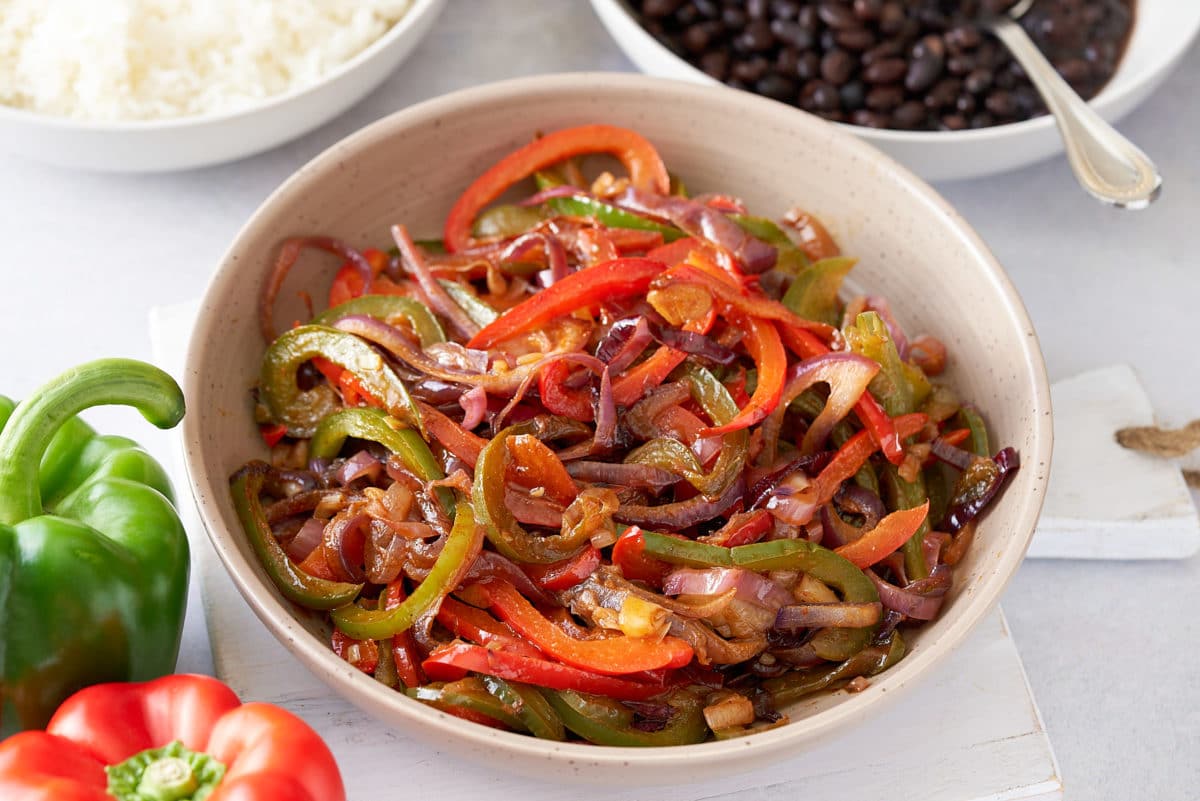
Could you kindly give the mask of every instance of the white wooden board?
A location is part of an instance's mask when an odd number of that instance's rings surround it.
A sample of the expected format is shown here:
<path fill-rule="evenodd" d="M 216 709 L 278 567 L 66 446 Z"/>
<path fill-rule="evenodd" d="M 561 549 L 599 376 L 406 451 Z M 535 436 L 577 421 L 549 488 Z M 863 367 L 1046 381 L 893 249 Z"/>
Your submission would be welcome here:
<path fill-rule="evenodd" d="M 264 700 L 284 706 L 307 720 L 326 739 L 339 761 L 352 800 L 437 797 L 440 801 L 475 801 L 482 797 L 533 801 L 761 801 L 800 797 L 808 801 L 853 801 L 886 798 L 890 801 L 1005 801 L 1062 799 L 1062 786 L 1054 756 L 1013 641 L 1000 610 L 988 616 L 973 635 L 934 674 L 861 727 L 762 772 L 728 776 L 701 784 L 648 788 L 621 785 L 585 786 L 536 780 L 507 773 L 501 760 L 493 764 L 467 762 L 438 751 L 435 745 L 382 725 L 335 695 L 287 654 L 242 600 L 208 542 L 191 504 L 180 501 L 192 541 L 216 672 L 245 699 Z M 178 375 L 195 305 L 154 310 L 151 329 L 159 364 Z M 174 476 L 181 487 L 185 482 L 178 440 Z"/>

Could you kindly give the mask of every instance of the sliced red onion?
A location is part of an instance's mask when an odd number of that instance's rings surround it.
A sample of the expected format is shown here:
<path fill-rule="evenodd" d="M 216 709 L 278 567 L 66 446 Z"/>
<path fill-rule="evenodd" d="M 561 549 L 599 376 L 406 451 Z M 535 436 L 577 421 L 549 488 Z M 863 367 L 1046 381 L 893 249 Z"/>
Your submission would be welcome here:
<path fill-rule="evenodd" d="M 898 612 L 913 620 L 934 620 L 944 601 L 944 596 L 948 588 L 948 583 L 936 594 L 921 594 L 912 589 L 918 582 L 911 584 L 906 588 L 901 588 L 883 580 L 876 575 L 873 570 L 868 569 L 864 571 L 875 585 L 884 608 Z"/>
<path fill-rule="evenodd" d="M 931 442 L 931 453 L 937 458 L 961 471 L 967 469 L 976 457 L 971 453 L 954 445 L 947 443 L 940 435 Z"/>
<path fill-rule="evenodd" d="M 741 500 L 744 492 L 744 485 L 739 476 L 716 500 L 710 501 L 702 495 L 683 501 L 654 506 L 622 505 L 614 516 L 616 520 L 631 525 L 635 524 L 653 528 L 657 527 L 678 530 L 709 520 L 724 513 Z"/>
<path fill-rule="evenodd" d="M 326 522 L 316 518 L 308 518 L 297 532 L 283 548 L 292 561 L 297 563 L 303 562 L 322 541 Z"/>
<path fill-rule="evenodd" d="M 914 338 L 910 346 L 910 358 L 928 375 L 939 375 L 945 370 L 947 358 L 947 348 L 939 339 L 927 334 L 922 334 Z"/>
<path fill-rule="evenodd" d="M 819 514 L 821 533 L 821 538 L 818 542 L 825 547 L 830 548 L 840 547 L 861 537 L 863 530 L 841 519 L 831 503 L 821 506 Z"/>
<path fill-rule="evenodd" d="M 484 421 L 488 407 L 488 397 L 485 389 L 481 386 L 476 386 L 459 396 L 459 402 L 465 413 L 464 418 L 461 424 L 463 428 L 469 431 L 477 427 Z"/>
<path fill-rule="evenodd" d="M 360 450 L 340 465 L 335 472 L 335 479 L 344 486 L 359 478 L 367 477 L 373 482 L 383 470 L 383 463 L 371 453 L 365 450 Z"/>
<path fill-rule="evenodd" d="M 932 568 L 937 566 L 940 561 L 940 555 L 943 548 L 952 539 L 950 535 L 944 532 L 932 531 L 922 539 L 922 550 L 926 565 Z"/>
<path fill-rule="evenodd" d="M 370 526 L 370 517 L 365 514 L 350 514 L 343 512 L 335 516 L 325 527 L 323 533 L 323 540 L 327 553 L 335 554 L 338 558 L 338 563 L 344 578 L 356 582 L 364 581 L 365 575 L 362 566 L 358 563 L 362 556 L 366 535 L 364 528 Z"/>
<path fill-rule="evenodd" d="M 783 606 L 779 609 L 774 624 L 775 628 L 792 630 L 807 628 L 860 628 L 877 624 L 882 616 L 881 603 L 837 602 L 835 603 L 815 603 L 793 604 Z"/>
<path fill-rule="evenodd" d="M 655 340 L 662 344 L 683 352 L 695 355 L 722 365 L 728 365 L 737 359 L 737 354 L 732 350 L 699 333 L 664 326 L 652 321 L 647 321 L 648 329 Z"/>
<path fill-rule="evenodd" d="M 832 455 L 828 453 L 820 453 L 809 456 L 802 456 L 775 463 L 761 472 L 755 472 L 747 496 L 750 509 L 760 508 L 769 500 L 777 486 L 785 479 L 798 471 L 807 474 L 816 474 L 831 460 Z M 747 479 L 752 477 L 748 472 Z"/>
<path fill-rule="evenodd" d="M 402 536 L 398 536 L 385 525 L 373 525 L 364 550 L 366 578 L 372 583 L 387 584 L 394 580 L 400 573 L 408 554 L 407 542 Z"/>
<path fill-rule="evenodd" d="M 884 503 L 877 494 L 852 482 L 848 482 L 838 492 L 834 498 L 837 505 L 851 512 L 864 517 L 864 529 L 869 530 L 875 527 L 878 523 L 887 513 Z"/>
<path fill-rule="evenodd" d="M 656 492 L 678 482 L 680 477 L 666 470 L 647 465 L 578 460 L 566 465 L 568 473 L 573 477 L 582 481 L 594 482 L 619 486 L 627 486 L 652 490 Z"/>
<path fill-rule="evenodd" d="M 754 572 L 739 568 L 714 567 L 705 569 L 680 568 L 667 575 L 663 584 L 663 592 L 667 595 L 715 595 L 734 589 L 736 598 L 774 610 L 793 602 L 792 595 L 777 583 Z"/>
<path fill-rule="evenodd" d="M 832 428 L 852 410 L 880 368 L 877 362 L 857 354 L 842 352 L 832 352 L 804 360 L 792 368 L 779 404 L 763 423 L 763 440 L 775 445 L 789 404 L 811 386 L 823 382 L 829 385 L 830 393 L 823 409 L 810 426 L 801 444 L 801 454 L 813 454 L 823 446 Z M 767 458 L 774 458 L 773 447 Z"/>
<path fill-rule="evenodd" d="M 492 424 L 493 431 L 498 432 L 503 426 L 504 421 L 522 401 L 543 368 L 554 362 L 563 361 L 579 364 L 589 369 L 599 375 L 603 375 L 606 367 L 601 361 L 585 353 L 574 351 L 550 355 L 532 364 L 525 375 L 515 389 L 510 399 L 499 413 L 493 417 Z"/>
<path fill-rule="evenodd" d="M 592 196 L 579 188 L 568 184 L 563 184 L 544 189 L 517 203 L 516 205 L 527 207 L 537 206 L 550 199 L 562 197 L 577 197 L 589 200 Z"/>
<path fill-rule="evenodd" d="M 463 339 L 468 339 L 479 331 L 479 326 L 473 322 L 437 281 L 420 250 L 414 243 L 405 226 L 397 224 L 392 226 L 391 232 L 405 266 L 414 276 L 434 311 L 443 316 Z"/>
<path fill-rule="evenodd" d="M 532 496 L 525 492 L 510 489 L 506 489 L 505 502 L 515 518 L 523 524 L 555 529 L 561 528 L 563 520 L 563 507 L 547 498 L 540 498 Z"/>
<path fill-rule="evenodd" d="M 423 349 L 425 354 L 431 358 L 438 364 L 448 369 L 459 371 L 470 374 L 482 374 L 487 372 L 490 364 L 489 354 L 485 351 L 474 349 L 469 349 L 456 342 L 439 342 L 431 344 Z"/>
<path fill-rule="evenodd" d="M 259 314 L 260 330 L 266 342 L 270 343 L 276 338 L 273 319 L 275 299 L 286 277 L 305 248 L 315 248 L 338 256 L 351 263 L 358 272 L 363 286 L 362 294 L 370 294 L 374 280 L 373 269 L 363 254 L 338 239 L 327 237 L 298 237 L 284 241 L 272 271 L 264 285 L 259 303 Z"/>
<path fill-rule="evenodd" d="M 625 425 L 629 430 L 642 439 L 649 440 L 664 434 L 663 427 L 656 422 L 659 415 L 667 408 L 681 404 L 691 397 L 689 388 L 683 382 L 672 382 L 657 387 L 631 407 L 625 417 Z"/>
<path fill-rule="evenodd" d="M 570 272 L 565 249 L 557 237 L 540 231 L 533 231 L 520 235 L 515 239 L 501 252 L 500 259 L 504 261 L 517 261 L 522 256 L 537 246 L 542 245 L 545 253 L 550 274 L 548 285 L 563 279 Z"/>
<path fill-rule="evenodd" d="M 536 604 L 553 605 L 556 601 L 537 585 L 513 562 L 500 554 L 486 550 L 480 552 L 459 582 L 459 586 L 463 586 L 490 578 L 499 578 L 511 583 L 525 598 Z"/>
<path fill-rule="evenodd" d="M 1019 456 L 1013 448 L 1005 447 L 992 460 L 996 467 L 987 486 L 981 491 L 971 493 L 967 500 L 951 505 L 945 516 L 944 529 L 954 535 L 969 522 L 977 517 L 992 501 L 1006 484 L 1008 479 L 1019 467 Z"/>
<path fill-rule="evenodd" d="M 596 349 L 596 357 L 607 364 L 611 370 L 620 373 L 636 360 L 653 340 L 646 317 L 640 316 L 622 319 L 613 324 Z"/>
<path fill-rule="evenodd" d="M 749 234 L 719 211 L 711 208 L 700 202 L 675 196 L 663 196 L 646 192 L 630 187 L 617 197 L 617 204 L 633 211 L 668 220 L 692 236 L 710 241 L 727 249 L 737 258 L 746 273 L 756 274 L 764 272 L 774 266 L 777 259 L 777 249 Z"/>
<path fill-rule="evenodd" d="M 617 416 L 610 375 L 609 367 L 604 367 L 601 373 L 599 393 L 596 401 L 594 442 L 597 449 L 605 451 L 610 450 L 614 447 L 616 439 Z"/>

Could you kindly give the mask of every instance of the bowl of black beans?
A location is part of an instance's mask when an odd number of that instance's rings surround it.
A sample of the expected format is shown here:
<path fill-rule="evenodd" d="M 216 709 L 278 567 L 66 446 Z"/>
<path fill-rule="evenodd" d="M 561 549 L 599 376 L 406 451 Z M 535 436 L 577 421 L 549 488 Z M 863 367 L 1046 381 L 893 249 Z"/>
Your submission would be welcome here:
<path fill-rule="evenodd" d="M 652 74 L 752 91 L 846 126 L 930 180 L 965 178 L 1010 170 L 1058 153 L 1062 146 L 1044 105 L 1019 64 L 980 22 L 988 14 L 1001 13 L 1015 0 L 591 0 L 602 21 L 634 64 Z M 1200 0 L 1036 0 L 1020 23 L 1066 81 L 1111 122 L 1127 113 L 1163 80 L 1200 29 Z"/>

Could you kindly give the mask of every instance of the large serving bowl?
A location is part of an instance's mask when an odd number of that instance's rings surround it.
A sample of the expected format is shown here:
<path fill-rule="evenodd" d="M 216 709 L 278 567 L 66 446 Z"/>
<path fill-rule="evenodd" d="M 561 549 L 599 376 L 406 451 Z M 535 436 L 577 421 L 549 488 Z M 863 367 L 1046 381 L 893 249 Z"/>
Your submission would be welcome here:
<path fill-rule="evenodd" d="M 1036 335 L 1012 285 L 978 236 L 938 195 L 893 161 L 830 124 L 749 94 L 640 76 L 582 74 L 521 79 L 463 91 L 398 112 L 350 137 L 302 168 L 265 202 L 234 240 L 208 289 L 190 344 L 185 381 L 189 410 L 184 429 L 189 476 L 210 539 L 246 601 L 280 641 L 335 692 L 374 715 L 442 747 L 531 773 L 638 782 L 691 780 L 782 759 L 834 732 L 863 722 L 887 700 L 923 678 L 964 639 L 996 602 L 1025 554 L 1045 495 L 1051 446 L 1050 397 Z M 810 698 L 786 710 L 792 723 L 740 740 L 649 750 L 552 743 L 461 721 L 392 691 L 333 655 L 326 629 L 280 598 L 238 525 L 227 480 L 245 461 L 267 455 L 252 418 L 251 396 L 264 348 L 257 326 L 256 302 L 281 240 L 294 234 L 327 233 L 361 247 L 387 242 L 389 225 L 403 220 L 417 236 L 435 236 L 455 196 L 497 158 L 528 141 L 535 132 L 598 121 L 635 128 L 657 146 L 669 167 L 695 191 L 717 190 L 741 195 L 756 213 L 778 215 L 798 203 L 825 220 L 847 253 L 861 256 L 857 284 L 887 296 L 908 330 L 935 334 L 945 341 L 952 355 L 945 379 L 984 412 L 996 442 L 1017 447 L 1024 465 L 982 524 L 939 619 L 909 635 L 911 654 L 856 696 L 843 693 Z M 316 256 L 301 263 L 282 294 L 277 320 L 307 319 L 296 290 L 325 297 L 336 264 Z"/>
<path fill-rule="evenodd" d="M 990 175 L 1021 167 L 1062 152 L 1061 139 L 1052 119 L 1048 116 L 979 130 L 927 132 L 879 130 L 849 125 L 841 126 L 891 155 L 927 180 L 936 181 Z M 1091 102 L 1098 113 L 1112 123 L 1122 118 L 1152 93 L 1166 78 L 1200 31 L 1200 3 L 1175 0 L 1136 0 L 1135 26 L 1127 50 L 1112 80 Z M 641 69 L 649 74 L 712 85 L 718 82 L 671 51 L 642 28 L 625 0 L 591 0 L 595 11 L 620 48 Z"/>
<path fill-rule="evenodd" d="M 96 122 L 58 117 L 0 105 L 0 149 L 40 161 L 70 168 L 119 172 L 157 172 L 186 169 L 221 163 L 252 155 L 303 135 L 355 104 L 384 81 L 404 60 L 432 26 L 446 0 L 414 0 L 406 14 L 375 42 L 316 82 L 264 100 L 246 109 L 169 119 L 116 122 Z"/>

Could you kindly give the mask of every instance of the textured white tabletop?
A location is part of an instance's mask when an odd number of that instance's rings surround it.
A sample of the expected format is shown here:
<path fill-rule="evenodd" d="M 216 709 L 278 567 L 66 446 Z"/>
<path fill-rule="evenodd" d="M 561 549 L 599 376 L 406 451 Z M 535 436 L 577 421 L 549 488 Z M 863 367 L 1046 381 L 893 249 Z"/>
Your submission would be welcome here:
<path fill-rule="evenodd" d="M 4 394 L 18 397 L 70 364 L 114 354 L 149 359 L 148 308 L 196 297 L 203 291 L 213 266 L 247 215 L 294 169 L 354 129 L 406 105 L 450 90 L 507 77 L 545 72 L 632 69 L 582 0 L 452 0 L 428 39 L 384 86 L 340 119 L 289 145 L 240 163 L 181 174 L 137 177 L 74 173 L 0 156 L 0 248 L 3 255 L 0 330 Z M 1021 291 L 1037 327 L 1052 380 L 1119 361 L 1135 365 L 1163 422 L 1178 424 L 1200 415 L 1200 361 L 1196 357 L 1196 307 L 1200 297 L 1200 106 L 1200 49 L 1192 49 L 1177 74 L 1120 128 L 1156 159 L 1166 179 L 1163 197 L 1150 211 L 1132 216 L 1104 208 L 1079 193 L 1062 158 L 1004 176 L 938 187 L 987 240 Z M 1194 799 L 1200 782 L 1200 687 L 1195 665 L 1200 651 L 1200 557 L 1188 561 L 1136 563 L 1026 562 L 1006 595 L 1004 605 L 1061 764 L 1068 800 Z M 167 460 L 167 442 L 127 412 L 105 411 L 89 417 L 111 431 L 131 434 Z M 192 616 L 180 668 L 201 671 L 209 664 Z"/>

